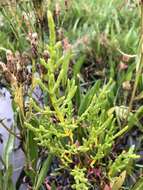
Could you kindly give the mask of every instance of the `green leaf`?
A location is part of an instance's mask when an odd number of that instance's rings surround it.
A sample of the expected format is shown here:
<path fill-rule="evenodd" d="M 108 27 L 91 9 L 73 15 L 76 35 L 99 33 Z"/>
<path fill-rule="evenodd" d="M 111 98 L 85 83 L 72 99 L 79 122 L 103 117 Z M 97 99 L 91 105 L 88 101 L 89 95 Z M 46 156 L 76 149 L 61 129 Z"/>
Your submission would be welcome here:
<path fill-rule="evenodd" d="M 15 189 L 14 185 L 12 181 L 13 169 L 12 165 L 9 165 L 4 174 L 4 181 L 3 179 L 4 183 L 3 186 L 4 186 L 2 190 L 15 190 Z"/>
<path fill-rule="evenodd" d="M 14 144 L 14 136 L 11 134 L 10 133 L 8 140 L 4 149 L 3 158 L 4 163 L 5 161 L 6 168 L 8 168 L 9 167 L 10 155 L 12 153 Z"/>
<path fill-rule="evenodd" d="M 120 175 L 119 177 L 114 178 L 114 181 L 112 185 L 112 190 L 120 190 L 125 180 L 126 176 L 126 171 L 123 171 Z"/>
<path fill-rule="evenodd" d="M 48 20 L 49 30 L 50 36 L 49 34 L 50 38 L 49 36 L 50 40 L 50 45 L 53 46 L 55 45 L 56 41 L 55 27 L 55 26 L 52 14 L 49 10 L 47 14 Z"/>
<path fill-rule="evenodd" d="M 50 153 L 47 159 L 46 159 L 42 166 L 42 167 L 37 175 L 35 183 L 37 184 L 33 187 L 36 187 L 32 189 L 37 190 L 39 190 L 40 187 L 44 181 L 50 166 L 52 159 L 53 155 L 51 154 Z"/>
<path fill-rule="evenodd" d="M 0 186 L 2 190 L 3 188 L 3 175 L 1 170 L 0 172 Z"/>
<path fill-rule="evenodd" d="M 81 56 L 78 61 L 74 64 L 73 70 L 73 74 L 76 80 L 77 75 L 80 73 L 80 70 L 83 64 L 85 59 L 85 55 L 83 56 Z"/>
<path fill-rule="evenodd" d="M 131 189 L 132 190 L 142 190 L 143 188 L 143 177 L 139 179 L 136 183 Z"/>
<path fill-rule="evenodd" d="M 78 109 L 81 103 L 81 97 L 82 99 L 81 95 L 81 91 L 79 81 L 76 82 L 77 89 L 75 94 L 76 104 Z"/>
<path fill-rule="evenodd" d="M 81 113 L 85 113 L 84 112 L 88 107 L 90 104 L 92 99 L 95 94 L 99 89 L 100 85 L 100 81 L 97 81 L 93 87 L 89 90 L 81 102 L 78 112 L 79 117 L 81 115 L 83 114 Z"/>
<path fill-rule="evenodd" d="M 38 148 L 37 143 L 35 143 L 34 139 L 35 135 L 34 135 L 33 131 L 30 131 L 29 129 L 28 134 L 28 138 L 27 136 L 28 140 L 28 147 L 27 145 L 28 149 L 29 150 L 27 150 L 29 154 L 29 158 L 30 160 L 29 161 L 34 164 L 32 164 L 32 165 L 34 169 L 36 169 L 36 165 L 38 157 Z"/>
<path fill-rule="evenodd" d="M 65 86 L 67 81 L 68 74 L 68 70 L 71 57 L 72 57 L 71 51 L 69 50 L 65 53 L 62 66 L 63 72 L 62 85 Z"/>

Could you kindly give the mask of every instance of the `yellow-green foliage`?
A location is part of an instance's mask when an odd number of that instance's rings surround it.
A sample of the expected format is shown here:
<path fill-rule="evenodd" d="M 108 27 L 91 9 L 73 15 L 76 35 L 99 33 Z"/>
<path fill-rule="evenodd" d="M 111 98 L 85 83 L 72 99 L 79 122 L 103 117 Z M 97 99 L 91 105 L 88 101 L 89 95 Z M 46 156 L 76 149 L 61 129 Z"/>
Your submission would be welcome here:
<path fill-rule="evenodd" d="M 49 42 L 47 47 L 50 57 L 47 62 L 41 58 L 40 64 L 43 65 L 47 72 L 39 78 L 34 78 L 34 86 L 39 85 L 46 96 L 47 102 L 44 106 L 44 108 L 40 108 L 33 99 L 30 102 L 33 108 L 33 114 L 32 121 L 35 120 L 34 125 L 30 122 L 25 122 L 25 126 L 35 133 L 35 139 L 40 146 L 47 148 L 48 152 L 60 158 L 62 165 L 69 170 L 74 177 L 75 181 L 75 185 L 72 187 L 78 190 L 83 189 L 88 189 L 89 184 L 85 176 L 87 171 L 83 168 L 94 167 L 105 162 L 104 158 L 110 158 L 110 153 L 116 139 L 128 130 L 128 126 L 127 126 L 120 130 L 116 124 L 116 119 L 114 115 L 108 111 L 111 107 L 109 99 L 110 93 L 114 87 L 114 83 L 111 79 L 109 83 L 101 87 L 98 81 L 93 87 L 83 98 L 78 111 L 76 109 L 74 97 L 77 90 L 77 86 L 74 78 L 69 78 L 68 70 L 71 57 L 72 57 L 72 52 L 70 48 L 63 51 L 61 42 L 56 41 L 55 27 L 51 12 L 48 11 L 49 35 L 50 33 Z M 131 158 L 135 160 L 136 156 L 130 149 L 128 158 L 121 153 L 112 164 L 108 160 L 106 165 L 110 164 L 109 175 L 108 177 L 115 177 L 119 173 L 123 171 L 128 164 Z M 73 169 L 70 168 L 70 164 L 74 162 L 72 158 L 76 157 L 80 160 L 77 166 Z M 88 158 L 89 165 L 86 163 L 85 158 Z M 117 171 L 115 166 L 118 166 Z"/>

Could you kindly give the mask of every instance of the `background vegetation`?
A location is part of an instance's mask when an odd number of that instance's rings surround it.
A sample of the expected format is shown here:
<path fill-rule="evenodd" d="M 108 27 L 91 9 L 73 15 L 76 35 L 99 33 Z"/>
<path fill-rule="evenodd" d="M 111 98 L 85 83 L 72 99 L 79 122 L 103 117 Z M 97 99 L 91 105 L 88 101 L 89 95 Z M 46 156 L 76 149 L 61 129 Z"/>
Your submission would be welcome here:
<path fill-rule="evenodd" d="M 26 183 L 28 188 L 33 190 L 44 189 L 73 189 L 82 190 L 91 189 L 116 190 L 121 189 L 142 190 L 143 185 L 142 172 L 143 165 L 142 160 L 142 114 L 143 110 L 142 103 L 143 96 L 142 63 L 142 55 L 143 5 L 142 1 L 126 0 L 68 0 L 50 1 L 35 0 L 31 1 L 20 1 L 1 5 L 0 20 L 0 39 L 1 45 L 0 49 L 1 83 L 9 89 L 13 97 L 13 107 L 15 115 L 15 122 L 14 127 L 18 127 L 20 131 L 19 137 L 10 129 L 10 136 L 3 156 L 4 170 L 1 172 L 0 183 L 3 190 L 14 189 L 19 189 L 22 182 Z M 12 167 L 9 161 L 9 155 L 13 148 L 14 140 L 15 135 L 21 142 L 21 146 L 25 155 L 25 164 L 22 173 L 15 186 L 11 179 L 13 171 Z M 41 95 L 37 96 L 35 89 L 38 88 Z"/>

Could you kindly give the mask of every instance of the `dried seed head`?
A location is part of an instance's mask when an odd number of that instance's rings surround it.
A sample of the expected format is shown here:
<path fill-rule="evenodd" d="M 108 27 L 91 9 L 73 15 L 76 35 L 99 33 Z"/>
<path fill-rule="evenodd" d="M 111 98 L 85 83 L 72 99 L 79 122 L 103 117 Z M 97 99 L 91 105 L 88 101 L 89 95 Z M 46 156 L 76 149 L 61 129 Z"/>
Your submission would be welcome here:
<path fill-rule="evenodd" d="M 26 66 L 30 64 L 30 61 L 28 56 L 26 52 L 23 52 L 21 56 L 21 64 L 26 67 Z"/>
<path fill-rule="evenodd" d="M 35 33 L 32 33 L 31 37 L 33 38 L 31 39 L 38 40 L 38 35 L 35 31 Z"/>
<path fill-rule="evenodd" d="M 43 59 L 44 57 L 45 61 L 48 61 L 49 57 L 50 59 L 50 55 L 48 51 L 48 50 L 44 50 L 43 55 Z"/>
<path fill-rule="evenodd" d="M 122 85 L 123 89 L 128 91 L 131 90 L 131 85 L 130 81 L 126 81 L 122 83 Z"/>
<path fill-rule="evenodd" d="M 27 39 L 30 43 L 31 45 L 31 49 L 32 57 L 35 57 L 35 59 L 38 55 L 38 35 L 35 31 L 35 33 L 31 33 L 31 31 L 28 35 Z"/>
<path fill-rule="evenodd" d="M 6 54 L 7 64 L 7 68 L 11 73 L 15 73 L 16 71 L 15 58 L 15 57 L 12 51 L 11 50 L 7 50 Z"/>
<path fill-rule="evenodd" d="M 44 66 L 40 64 L 39 66 L 38 64 L 38 68 L 41 75 L 42 73 L 43 75 L 47 74 L 47 70 Z"/>
<path fill-rule="evenodd" d="M 108 34 L 102 33 L 100 35 L 99 41 L 100 39 L 100 44 L 104 46 L 104 47 L 108 47 L 109 41 L 107 35 Z"/>
<path fill-rule="evenodd" d="M 11 61 L 9 62 L 13 61 L 14 57 L 14 56 L 11 50 L 7 50 L 6 52 L 6 56 L 7 62 Z"/>
<path fill-rule="evenodd" d="M 62 28 L 61 27 L 58 31 L 57 29 L 57 37 L 58 41 L 60 41 L 64 39 L 64 33 Z"/>
<path fill-rule="evenodd" d="M 66 0 L 64 1 L 66 8 L 68 5 L 68 0 Z"/>
<path fill-rule="evenodd" d="M 29 73 L 25 76 L 27 76 L 27 80 L 26 81 L 27 85 L 30 85 L 32 82 L 32 73 Z"/>
<path fill-rule="evenodd" d="M 18 61 L 16 67 L 17 65 L 17 72 L 20 70 L 22 70 L 22 68 L 19 62 Z"/>
<path fill-rule="evenodd" d="M 15 54 L 15 59 L 16 69 L 17 71 L 21 68 L 23 67 L 21 56 L 19 52 L 17 50 Z"/>
<path fill-rule="evenodd" d="M 88 45 L 89 41 L 89 39 L 87 35 L 85 35 L 82 39 L 83 43 L 86 45 Z"/>
<path fill-rule="evenodd" d="M 76 44 L 75 42 L 74 47 L 76 47 L 81 44 L 88 46 L 89 42 L 89 39 L 87 35 L 86 35 L 81 38 L 77 39 Z"/>
<path fill-rule="evenodd" d="M 59 16 L 61 12 L 61 8 L 59 3 L 56 3 L 55 8 L 55 15 L 58 17 Z"/>
<path fill-rule="evenodd" d="M 64 51 L 66 51 L 72 49 L 72 45 L 69 43 L 68 38 L 64 38 L 62 42 Z"/>
<path fill-rule="evenodd" d="M 19 83 L 23 83 L 26 79 L 26 74 L 24 70 L 21 69 L 17 71 L 16 78 Z"/>
<path fill-rule="evenodd" d="M 29 32 L 26 39 L 29 41 L 31 41 L 32 33 L 33 32 Z"/>
<path fill-rule="evenodd" d="M 70 0 L 65 0 L 64 2 L 66 11 L 68 11 L 68 10 L 70 6 Z"/>
<path fill-rule="evenodd" d="M 6 63 L 4 63 L 0 61 L 0 70 L 4 71 L 3 72 L 7 70 L 7 68 L 5 64 Z"/>
<path fill-rule="evenodd" d="M 0 62 L 0 68 L 2 71 L 5 79 L 8 83 L 12 83 L 11 84 L 16 82 L 16 80 L 15 76 L 11 73 L 3 62 Z"/>
<path fill-rule="evenodd" d="M 32 47 L 31 49 L 32 57 L 37 58 L 38 56 L 38 52 L 37 47 Z"/>
<path fill-rule="evenodd" d="M 15 53 L 15 58 L 16 62 L 20 61 L 21 57 L 20 53 L 21 52 L 17 51 Z"/>
<path fill-rule="evenodd" d="M 118 69 L 119 71 L 126 70 L 128 67 L 128 65 L 122 62 L 120 62 L 119 66 L 118 64 Z"/>
<path fill-rule="evenodd" d="M 22 14 L 22 18 L 24 21 L 28 21 L 29 19 L 26 12 L 23 12 Z"/>
<path fill-rule="evenodd" d="M 35 31 L 34 33 L 30 32 L 29 33 L 27 39 L 30 43 L 32 47 L 35 46 L 39 45 L 38 44 L 38 35 Z"/>
<path fill-rule="evenodd" d="M 33 46 L 37 46 L 38 44 L 38 34 L 36 33 L 32 33 L 31 40 L 31 45 Z"/>
<path fill-rule="evenodd" d="M 122 61 L 127 63 L 128 61 L 129 63 L 130 57 L 126 55 L 125 55 L 122 56 Z"/>
<path fill-rule="evenodd" d="M 5 70 L 4 75 L 6 81 L 12 85 L 15 85 L 17 83 L 17 79 L 16 78 L 12 73 L 7 70 Z"/>

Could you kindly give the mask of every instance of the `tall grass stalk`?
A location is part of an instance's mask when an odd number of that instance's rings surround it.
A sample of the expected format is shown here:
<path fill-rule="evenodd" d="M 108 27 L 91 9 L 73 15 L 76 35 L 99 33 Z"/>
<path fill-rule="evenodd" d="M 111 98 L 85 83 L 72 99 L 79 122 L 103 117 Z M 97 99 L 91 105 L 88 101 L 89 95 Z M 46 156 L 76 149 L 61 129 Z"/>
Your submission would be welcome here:
<path fill-rule="evenodd" d="M 131 99 L 129 105 L 129 112 L 131 111 L 133 106 L 133 102 L 135 97 L 138 85 L 142 70 L 143 66 L 143 1 L 141 1 L 140 9 L 141 19 L 140 24 L 141 22 L 141 33 L 139 47 L 139 52 L 137 58 L 136 73 L 135 81 L 132 94 L 131 97 Z"/>

